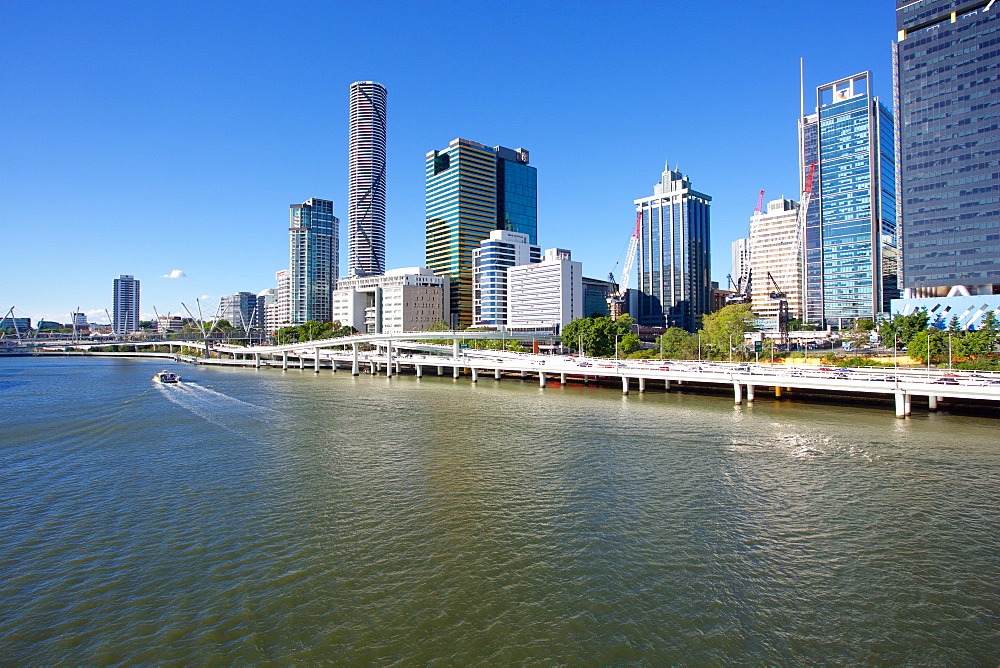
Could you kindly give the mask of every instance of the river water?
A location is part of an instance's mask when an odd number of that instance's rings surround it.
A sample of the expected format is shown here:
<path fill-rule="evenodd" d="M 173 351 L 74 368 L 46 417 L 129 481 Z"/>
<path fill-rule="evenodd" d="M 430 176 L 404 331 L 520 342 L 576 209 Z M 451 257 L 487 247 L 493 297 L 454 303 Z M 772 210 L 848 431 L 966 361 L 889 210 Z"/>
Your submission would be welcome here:
<path fill-rule="evenodd" d="M 995 418 L 920 414 L 898 421 L 891 409 L 766 401 L 735 408 L 730 395 L 700 396 L 655 391 L 623 397 L 613 389 L 511 380 L 352 376 L 339 373 L 193 367 L 167 362 L 185 383 L 164 388 L 149 381 L 165 362 L 127 359 L 0 359 L 0 664 L 34 664 L 330 662 L 375 665 L 765 663 L 998 663 L 1000 654 L 1000 425 Z"/>

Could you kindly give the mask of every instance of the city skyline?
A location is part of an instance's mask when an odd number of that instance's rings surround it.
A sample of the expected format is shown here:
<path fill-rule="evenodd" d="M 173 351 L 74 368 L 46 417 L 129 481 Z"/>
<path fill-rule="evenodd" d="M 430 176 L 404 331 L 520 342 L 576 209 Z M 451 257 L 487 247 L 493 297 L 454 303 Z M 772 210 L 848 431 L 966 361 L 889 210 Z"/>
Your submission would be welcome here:
<path fill-rule="evenodd" d="M 78 305 L 96 321 L 107 305 L 106 282 L 124 272 L 142 279 L 146 310 L 180 313 L 180 302 L 270 287 L 273 268 L 284 264 L 283 206 L 314 192 L 331 199 L 344 211 L 348 200 L 347 147 L 348 114 L 344 91 L 355 80 L 377 80 L 393 92 L 393 137 L 387 156 L 394 184 L 387 194 L 387 268 L 421 264 L 424 152 L 460 135 L 496 144 L 530 147 L 541 177 L 538 184 L 539 246 L 570 246 L 589 276 L 606 276 L 623 254 L 633 225 L 629 204 L 667 157 L 713 195 L 713 280 L 726 280 L 730 241 L 744 235 L 758 189 L 765 188 L 769 197 L 798 197 L 795 155 L 799 56 L 806 58 L 806 89 L 851 71 L 874 70 L 880 97 L 889 98 L 894 8 L 887 3 L 855 3 L 809 8 L 781 2 L 758 8 L 735 2 L 710 15 L 695 5 L 638 5 L 610 13 L 599 4 L 584 5 L 570 18 L 552 6 L 497 9 L 446 5 L 433 12 L 403 4 L 381 25 L 387 45 L 379 54 L 351 47 L 373 37 L 369 31 L 344 32 L 337 58 L 316 59 L 317 53 L 292 45 L 274 62 L 255 54 L 255 44 L 312 14 L 314 8 L 297 4 L 237 14 L 187 6 L 169 18 L 163 6 L 92 8 L 75 5 L 7 5 L 4 38 L 13 57 L 0 66 L 4 82 L 21 102 L 2 109 L 2 137 L 11 152 L 0 198 L 14 277 L 42 264 L 52 269 L 33 287 L 10 278 L 1 292 L 22 316 L 64 320 Z M 498 61 L 489 46 L 470 43 L 462 63 L 422 47 L 422 34 L 470 24 L 495 24 L 497 31 L 522 34 L 532 48 Z M 682 78 L 687 90 L 629 95 L 646 87 L 650 63 L 665 54 L 694 63 Z M 311 67 L 332 85 L 312 92 L 316 104 L 287 109 L 283 102 L 288 77 L 308 72 Z M 800 34 L 803 15 L 853 34 L 850 53 Z M 319 17 L 354 27 L 363 25 L 364 10 L 326 8 Z M 73 202 L 69 216 L 35 204 L 54 193 Z M 231 38 L 226 45 L 211 44 L 201 36 L 224 22 Z M 125 216 L 126 202 L 145 201 L 143 217 Z M 38 47 L 42 34 L 62 36 L 56 49 Z M 143 33 L 156 35 L 155 49 L 138 48 Z M 137 26 L 132 38 L 110 40 L 126 25 Z M 218 251 L 224 247 L 242 260 L 229 264 Z M 49 244 L 36 245 L 37 230 L 47 230 Z M 756 71 L 731 66 L 737 60 L 754 62 Z M 70 30 L 81 24 L 95 27 L 91 32 Z M 470 76 L 486 66 L 491 76 Z M 211 224 L 200 214 L 212 206 Z M 192 62 L 212 62 L 202 72 Z M 137 76 L 152 68 L 158 77 Z"/>

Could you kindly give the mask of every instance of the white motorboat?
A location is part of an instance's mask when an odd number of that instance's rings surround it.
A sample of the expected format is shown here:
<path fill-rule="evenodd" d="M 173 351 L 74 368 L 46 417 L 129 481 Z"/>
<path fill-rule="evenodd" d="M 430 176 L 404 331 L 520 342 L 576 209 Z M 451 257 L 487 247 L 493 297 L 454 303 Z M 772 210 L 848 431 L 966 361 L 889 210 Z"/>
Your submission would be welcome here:
<path fill-rule="evenodd" d="M 155 382 L 162 384 L 176 384 L 180 382 L 181 378 L 176 374 L 164 370 L 154 375 L 152 379 Z"/>

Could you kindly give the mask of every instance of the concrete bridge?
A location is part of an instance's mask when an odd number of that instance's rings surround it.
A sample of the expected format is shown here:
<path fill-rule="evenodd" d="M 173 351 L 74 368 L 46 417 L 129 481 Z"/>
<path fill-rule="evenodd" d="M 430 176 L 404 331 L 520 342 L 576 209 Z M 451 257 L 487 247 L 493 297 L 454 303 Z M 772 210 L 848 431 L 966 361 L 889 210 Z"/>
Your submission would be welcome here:
<path fill-rule="evenodd" d="M 644 392 L 655 384 L 665 390 L 686 384 L 731 387 L 735 403 L 752 403 L 759 388 L 778 396 L 798 390 L 846 395 L 875 395 L 894 400 L 896 415 L 901 418 L 911 414 L 913 397 L 925 400 L 929 410 L 936 410 L 940 401 L 961 402 L 972 400 L 1000 402 L 1000 373 L 908 368 L 866 368 L 808 367 L 783 364 L 744 364 L 687 360 L 621 360 L 487 350 L 474 347 L 479 340 L 523 340 L 530 338 L 551 343 L 559 339 L 548 333 L 517 333 L 463 331 L 459 332 L 418 332 L 362 335 L 273 346 L 239 346 L 220 344 L 211 347 L 221 358 L 173 355 L 176 359 L 199 364 L 310 369 L 318 374 L 321 369 L 349 369 L 353 375 L 383 373 L 388 377 L 404 372 L 421 377 L 426 373 L 451 374 L 455 379 L 467 374 L 476 383 L 482 375 L 498 380 L 510 375 L 535 379 L 542 389 L 550 382 L 566 383 L 570 380 L 620 383 L 624 395 L 634 390 Z M 164 340 L 143 342 L 120 342 L 137 346 L 164 346 L 208 349 L 201 341 Z M 91 346 L 112 345 L 104 342 Z"/>

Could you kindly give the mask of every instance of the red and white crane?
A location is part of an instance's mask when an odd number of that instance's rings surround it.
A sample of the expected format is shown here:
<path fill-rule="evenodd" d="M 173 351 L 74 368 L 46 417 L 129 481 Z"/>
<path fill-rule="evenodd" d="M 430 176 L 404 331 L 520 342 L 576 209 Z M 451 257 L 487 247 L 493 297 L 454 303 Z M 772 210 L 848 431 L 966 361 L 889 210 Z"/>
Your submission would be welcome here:
<path fill-rule="evenodd" d="M 614 320 L 624 314 L 626 297 L 639 241 L 641 230 L 642 213 L 638 211 L 634 231 L 630 239 L 620 280 L 615 284 L 613 273 L 609 276 L 611 285 L 607 300 L 610 316 Z"/>

